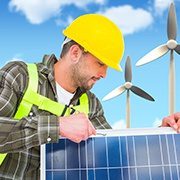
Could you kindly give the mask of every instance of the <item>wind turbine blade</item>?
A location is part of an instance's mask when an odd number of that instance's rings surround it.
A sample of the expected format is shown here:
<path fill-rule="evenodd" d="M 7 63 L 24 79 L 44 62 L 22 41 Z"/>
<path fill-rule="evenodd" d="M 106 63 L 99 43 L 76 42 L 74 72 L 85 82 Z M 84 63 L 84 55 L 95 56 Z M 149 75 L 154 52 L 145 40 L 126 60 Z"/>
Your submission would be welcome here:
<path fill-rule="evenodd" d="M 161 45 L 151 51 L 139 60 L 136 64 L 136 66 L 140 66 L 144 64 L 148 63 L 154 60 L 155 60 L 160 57 L 167 53 L 169 50 L 166 44 L 162 44 L 164 45 Z"/>
<path fill-rule="evenodd" d="M 175 49 L 175 50 L 179 55 L 180 53 L 180 45 L 179 43 Z"/>
<path fill-rule="evenodd" d="M 176 16 L 175 7 L 174 3 L 171 3 L 170 6 L 168 17 L 167 27 L 167 31 L 168 39 L 171 40 L 169 39 L 174 39 L 174 40 L 176 39 L 177 31 L 177 23 Z"/>
<path fill-rule="evenodd" d="M 132 92 L 141 97 L 151 101 L 155 101 L 153 97 L 152 97 L 147 93 L 138 87 L 134 86 L 133 85 L 130 89 Z"/>
<path fill-rule="evenodd" d="M 105 96 L 102 100 L 103 101 L 105 101 L 115 97 L 123 93 L 126 89 L 124 85 L 121 86 L 113 90 Z"/>
<path fill-rule="evenodd" d="M 125 68 L 125 81 L 127 82 L 131 82 L 132 78 L 132 74 L 131 65 L 131 61 L 129 56 L 128 56 L 126 61 Z"/>

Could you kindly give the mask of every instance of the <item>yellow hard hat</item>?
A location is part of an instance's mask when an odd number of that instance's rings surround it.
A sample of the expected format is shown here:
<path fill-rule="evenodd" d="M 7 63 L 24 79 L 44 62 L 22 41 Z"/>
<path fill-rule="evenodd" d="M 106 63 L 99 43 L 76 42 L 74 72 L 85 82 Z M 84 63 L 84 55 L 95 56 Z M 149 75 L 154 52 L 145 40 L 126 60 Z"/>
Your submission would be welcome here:
<path fill-rule="evenodd" d="M 93 55 L 105 64 L 110 67 L 117 70 L 121 70 L 121 68 L 119 64 L 122 58 L 124 51 L 124 41 L 123 36 L 120 30 L 112 21 L 105 17 L 101 15 L 97 14 L 86 14 L 79 17 L 72 22 L 63 32 L 64 35 L 69 38 L 73 40 L 82 46 L 82 47 Z"/>

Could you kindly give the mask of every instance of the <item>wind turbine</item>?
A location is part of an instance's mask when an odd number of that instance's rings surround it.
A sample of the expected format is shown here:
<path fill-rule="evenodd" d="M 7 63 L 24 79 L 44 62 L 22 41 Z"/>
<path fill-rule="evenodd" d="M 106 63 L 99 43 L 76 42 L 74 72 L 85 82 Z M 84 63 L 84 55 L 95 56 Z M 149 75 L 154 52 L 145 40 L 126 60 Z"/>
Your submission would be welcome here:
<path fill-rule="evenodd" d="M 155 100 L 147 93 L 138 87 L 133 85 L 131 81 L 132 81 L 132 77 L 131 62 L 130 57 L 128 56 L 126 61 L 125 68 L 125 83 L 122 85 L 118 87 L 112 91 L 108 94 L 102 99 L 103 101 L 108 100 L 117 96 L 121 94 L 126 91 L 127 92 L 126 101 L 126 127 L 129 128 L 130 126 L 130 91 L 131 91 L 137 95 L 148 100 L 153 101 Z"/>
<path fill-rule="evenodd" d="M 175 65 L 173 52 L 175 51 L 176 53 L 180 54 L 180 44 L 178 44 L 176 40 L 177 32 L 177 23 L 176 16 L 175 7 L 174 3 L 171 3 L 170 5 L 167 22 L 167 32 L 168 40 L 166 44 L 163 44 L 154 49 L 147 54 L 139 60 L 136 64 L 136 66 L 139 66 L 148 63 L 157 59 L 164 55 L 168 52 L 170 51 L 170 55 L 169 74 L 169 113 L 172 114 L 174 113 L 175 105 Z"/>

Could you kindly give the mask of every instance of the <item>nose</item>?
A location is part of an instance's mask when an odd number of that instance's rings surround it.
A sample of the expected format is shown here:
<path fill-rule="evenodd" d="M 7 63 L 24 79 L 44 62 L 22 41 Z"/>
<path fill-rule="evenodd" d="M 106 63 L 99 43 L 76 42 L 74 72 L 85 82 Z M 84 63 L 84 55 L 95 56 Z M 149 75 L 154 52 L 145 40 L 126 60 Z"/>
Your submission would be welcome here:
<path fill-rule="evenodd" d="M 99 77 L 104 78 L 105 78 L 107 73 L 107 68 L 109 68 L 105 65 L 103 66 L 102 66 L 99 73 Z"/>

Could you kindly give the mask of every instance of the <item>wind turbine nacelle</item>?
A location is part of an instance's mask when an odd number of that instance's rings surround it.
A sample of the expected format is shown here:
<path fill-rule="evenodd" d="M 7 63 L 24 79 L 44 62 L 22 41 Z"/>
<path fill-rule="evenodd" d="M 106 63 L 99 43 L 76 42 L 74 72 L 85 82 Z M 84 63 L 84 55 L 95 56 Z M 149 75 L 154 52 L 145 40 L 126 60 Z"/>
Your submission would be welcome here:
<path fill-rule="evenodd" d="M 167 47 L 171 50 L 175 49 L 177 46 L 177 42 L 174 40 L 172 39 L 167 42 Z"/>
<path fill-rule="evenodd" d="M 132 87 L 132 83 L 130 82 L 126 82 L 124 85 L 126 89 L 130 89 Z"/>

